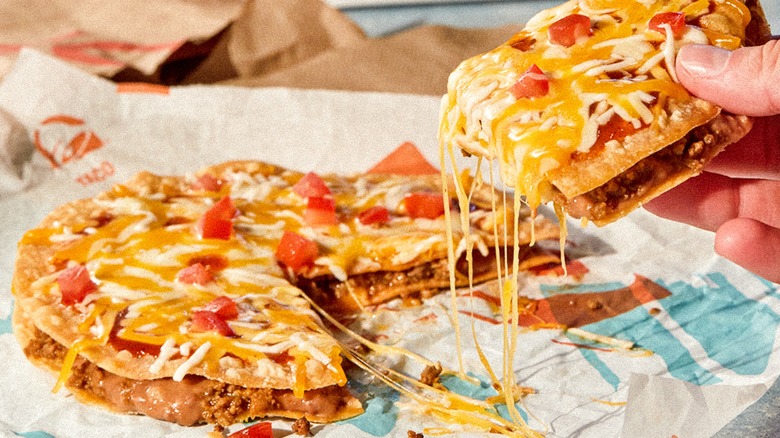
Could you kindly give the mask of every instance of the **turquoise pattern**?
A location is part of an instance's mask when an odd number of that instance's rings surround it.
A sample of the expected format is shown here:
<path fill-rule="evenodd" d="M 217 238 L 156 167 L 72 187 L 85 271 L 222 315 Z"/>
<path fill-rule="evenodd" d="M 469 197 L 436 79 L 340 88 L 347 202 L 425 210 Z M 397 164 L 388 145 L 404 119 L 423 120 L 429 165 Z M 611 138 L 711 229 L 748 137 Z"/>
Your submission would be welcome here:
<path fill-rule="evenodd" d="M 342 424 L 350 424 L 367 433 L 373 436 L 380 437 L 389 434 L 393 429 L 396 423 L 398 415 L 398 409 L 393 400 L 380 397 L 375 397 L 364 403 L 364 413 L 357 417 L 340 422 Z"/>
<path fill-rule="evenodd" d="M 4 319 L 0 319 L 0 334 L 3 334 L 12 333 L 12 328 L 11 317 L 13 310 L 13 305 L 12 303 L 8 316 Z"/>
<path fill-rule="evenodd" d="M 719 273 L 711 273 L 704 277 L 703 286 L 696 286 L 683 282 L 668 284 L 658 281 L 659 285 L 669 290 L 673 295 L 658 301 L 662 307 L 686 335 L 697 342 L 709 358 L 725 368 L 739 375 L 758 375 L 766 370 L 780 320 L 780 316 L 766 304 L 747 297 L 731 284 L 725 276 Z M 622 315 L 585 326 L 584 330 L 634 341 L 637 346 L 651 350 L 663 359 L 671 375 L 678 379 L 699 385 L 710 385 L 723 381 L 696 361 L 688 348 L 654 317 L 648 314 L 645 308 L 639 307 Z M 615 375 L 593 350 L 581 349 L 582 355 L 599 373 L 606 382 L 616 388 Z M 598 291 L 601 285 L 596 287 L 580 286 L 575 289 L 582 291 Z M 750 354 L 746 354 L 744 346 L 748 342 L 752 346 Z M 767 295 L 777 294 L 775 290 L 768 284 Z M 554 293 L 554 288 L 545 288 L 546 293 Z M 564 292 L 573 293 L 568 287 Z"/>
<path fill-rule="evenodd" d="M 14 435 L 27 438 L 54 438 L 54 436 L 42 431 L 32 431 L 30 432 L 14 433 Z"/>

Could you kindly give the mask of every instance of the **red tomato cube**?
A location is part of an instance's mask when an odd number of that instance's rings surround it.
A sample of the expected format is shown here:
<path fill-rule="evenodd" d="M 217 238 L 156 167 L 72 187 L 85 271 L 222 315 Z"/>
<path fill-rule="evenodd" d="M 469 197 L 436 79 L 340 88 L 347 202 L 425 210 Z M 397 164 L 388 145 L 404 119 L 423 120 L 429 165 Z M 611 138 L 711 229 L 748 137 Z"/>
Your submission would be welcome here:
<path fill-rule="evenodd" d="M 196 181 L 193 185 L 193 189 L 207 191 L 218 192 L 221 188 L 224 183 L 222 180 L 217 178 L 210 174 L 202 174 Z"/>
<path fill-rule="evenodd" d="M 292 189 L 295 193 L 304 198 L 315 197 L 323 197 L 331 195 L 331 192 L 322 178 L 313 172 L 309 172 L 300 180 L 294 185 Z"/>
<path fill-rule="evenodd" d="M 228 435 L 228 438 L 273 438 L 272 426 L 270 422 L 261 422 L 250 426 Z"/>
<path fill-rule="evenodd" d="M 670 28 L 675 38 L 679 37 L 684 33 L 686 25 L 685 14 L 681 12 L 666 12 L 660 13 L 652 17 L 649 23 L 649 29 L 665 34 L 666 32 L 663 25 L 668 25 Z"/>
<path fill-rule="evenodd" d="M 425 192 L 413 192 L 406 195 L 404 199 L 404 205 L 408 216 L 415 218 L 435 219 L 444 214 L 444 199 L 442 194 Z"/>
<path fill-rule="evenodd" d="M 238 315 L 238 308 L 235 302 L 230 298 L 226 296 L 219 296 L 202 307 L 202 310 L 210 311 L 216 314 L 224 320 L 228 320 L 235 319 Z"/>
<path fill-rule="evenodd" d="M 230 239 L 233 229 L 232 219 L 237 211 L 232 202 L 229 196 L 225 196 L 206 212 L 197 222 L 196 227 L 198 234 L 201 238 L 209 238 L 226 240 Z"/>
<path fill-rule="evenodd" d="M 232 337 L 236 336 L 235 332 L 231 328 L 226 321 L 219 317 L 219 315 L 214 312 L 205 310 L 200 310 L 192 312 L 191 319 L 190 331 L 202 333 L 203 332 L 210 332 L 217 333 L 223 336 Z"/>
<path fill-rule="evenodd" d="M 61 303 L 65 305 L 73 305 L 82 302 L 86 296 L 97 289 L 97 285 L 91 280 L 89 273 L 85 266 L 81 265 L 68 267 L 57 276 L 57 281 L 61 294 Z"/>
<path fill-rule="evenodd" d="M 338 221 L 335 210 L 335 202 L 333 198 L 327 197 L 308 197 L 307 206 L 304 212 L 303 217 L 306 224 L 311 226 L 330 225 L 334 225 L 338 223 Z"/>
<path fill-rule="evenodd" d="M 513 95 L 518 99 L 525 98 L 532 98 L 541 97 L 547 95 L 549 91 L 549 80 L 539 67 L 534 64 L 525 72 L 524 72 L 510 90 Z"/>
<path fill-rule="evenodd" d="M 567 47 L 571 47 L 579 40 L 592 35 L 591 23 L 589 17 L 579 14 L 572 14 L 561 19 L 551 24 L 548 29 L 548 37 L 551 43 Z"/>
<path fill-rule="evenodd" d="M 275 255 L 278 261 L 295 271 L 297 271 L 312 264 L 319 254 L 319 249 L 316 243 L 294 232 L 285 231 L 277 248 Z"/>
<path fill-rule="evenodd" d="M 176 278 L 179 282 L 187 284 L 193 284 L 204 285 L 214 280 L 213 275 L 208 267 L 200 263 L 195 263 L 184 268 L 178 272 Z"/>
<path fill-rule="evenodd" d="M 389 211 L 383 206 L 373 206 L 359 213 L 358 218 L 359 222 L 364 225 L 378 224 L 385 223 L 389 222 L 390 218 Z"/>

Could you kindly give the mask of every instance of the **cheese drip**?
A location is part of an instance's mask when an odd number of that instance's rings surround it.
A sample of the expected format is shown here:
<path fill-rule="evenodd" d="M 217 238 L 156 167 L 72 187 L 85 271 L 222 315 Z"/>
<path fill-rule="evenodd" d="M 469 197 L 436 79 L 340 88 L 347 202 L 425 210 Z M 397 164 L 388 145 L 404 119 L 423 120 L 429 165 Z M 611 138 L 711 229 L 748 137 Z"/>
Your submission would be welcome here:
<path fill-rule="evenodd" d="M 517 384 L 514 372 L 514 364 L 519 324 L 518 279 L 520 255 L 519 231 L 520 227 L 520 213 L 523 204 L 519 192 L 515 191 L 512 200 L 514 214 L 511 218 L 503 217 L 503 231 L 508 230 L 506 220 L 512 220 L 511 258 L 507 256 L 509 248 L 507 248 L 508 236 L 499 236 L 498 222 L 494 222 L 493 235 L 496 256 L 497 278 L 502 287 L 502 292 L 500 297 L 503 335 L 502 344 L 503 351 L 502 376 L 498 377 L 484 354 L 476 336 L 476 329 L 472 318 L 471 326 L 475 348 L 482 364 L 500 395 L 494 399 L 500 400 L 506 407 L 511 419 L 504 427 L 496 429 L 508 436 L 534 437 L 543 435 L 529 427 L 516 407 L 517 397 Z M 459 364 L 459 375 L 463 379 L 466 375 L 462 360 L 462 339 L 455 281 L 454 240 L 448 237 L 450 284 L 452 321 L 456 335 L 456 346 Z M 442 119 L 439 136 L 440 164 L 445 199 L 448 195 L 447 169 L 451 167 L 453 175 L 461 175 L 455 159 L 453 142 L 445 142 L 443 133 L 448 130 L 448 119 Z M 467 189 L 463 178 L 454 178 L 454 184 L 459 206 L 461 223 L 468 223 L 470 191 L 483 180 L 478 165 L 475 179 Z M 473 247 L 468 246 L 466 251 L 469 280 L 469 295 L 473 293 Z M 460 418 L 459 414 L 434 409 L 438 414 L 453 420 Z M 493 212 L 497 211 L 496 194 L 493 190 L 491 201 Z M 481 421 L 481 416 L 472 412 L 469 416 L 473 422 Z M 505 195 L 501 200 L 506 211 L 507 200 Z M 446 97 L 442 102 L 442 110 L 446 112 Z M 494 172 L 491 164 L 490 173 L 492 186 Z M 448 236 L 452 236 L 452 231 L 448 229 Z"/>

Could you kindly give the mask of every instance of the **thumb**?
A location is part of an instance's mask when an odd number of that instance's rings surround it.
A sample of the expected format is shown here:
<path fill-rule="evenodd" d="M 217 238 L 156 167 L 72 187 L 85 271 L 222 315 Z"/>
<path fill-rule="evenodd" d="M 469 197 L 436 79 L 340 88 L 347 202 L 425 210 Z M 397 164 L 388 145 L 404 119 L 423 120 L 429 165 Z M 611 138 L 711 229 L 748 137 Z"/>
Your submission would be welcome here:
<path fill-rule="evenodd" d="M 696 96 L 714 103 L 729 112 L 751 116 L 766 116 L 780 114 L 780 48 L 780 40 L 772 40 L 762 46 L 744 47 L 731 52 L 714 46 L 696 45 L 682 46 L 676 60 L 677 73 L 681 84 Z"/>

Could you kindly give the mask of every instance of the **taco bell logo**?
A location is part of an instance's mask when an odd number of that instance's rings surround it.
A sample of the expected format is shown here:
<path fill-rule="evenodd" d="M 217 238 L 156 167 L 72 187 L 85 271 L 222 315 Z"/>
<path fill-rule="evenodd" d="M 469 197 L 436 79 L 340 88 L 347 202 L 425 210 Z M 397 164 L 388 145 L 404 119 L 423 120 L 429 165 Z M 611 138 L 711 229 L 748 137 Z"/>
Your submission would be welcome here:
<path fill-rule="evenodd" d="M 87 128 L 84 120 L 66 115 L 55 115 L 42 121 L 39 128 L 34 131 L 34 142 L 37 151 L 56 169 L 71 161 L 77 161 L 89 153 L 102 147 L 104 143 L 93 131 Z"/>

